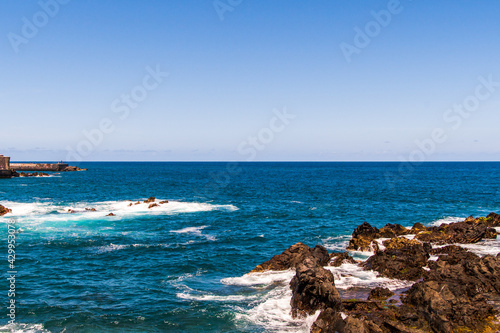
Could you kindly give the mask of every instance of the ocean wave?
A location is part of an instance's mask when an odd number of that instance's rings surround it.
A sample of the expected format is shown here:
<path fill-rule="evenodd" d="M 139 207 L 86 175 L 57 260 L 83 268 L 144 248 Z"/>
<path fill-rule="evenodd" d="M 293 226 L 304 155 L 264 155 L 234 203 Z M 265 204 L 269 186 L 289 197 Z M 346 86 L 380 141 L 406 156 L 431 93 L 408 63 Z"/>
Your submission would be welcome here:
<path fill-rule="evenodd" d="M 428 225 L 433 226 L 439 226 L 442 224 L 449 224 L 451 223 L 464 221 L 466 219 L 463 217 L 459 217 L 447 216 L 449 217 L 445 217 L 432 222 Z"/>
<path fill-rule="evenodd" d="M 275 283 L 288 283 L 292 279 L 295 274 L 295 270 L 287 270 L 285 271 L 269 271 L 258 273 L 249 273 L 239 277 L 223 278 L 220 283 L 227 285 L 240 286 L 268 286 Z"/>
<path fill-rule="evenodd" d="M 6 207 L 12 209 L 12 213 L 5 215 L 4 219 L 30 220 L 33 222 L 42 222 L 46 220 L 53 221 L 65 221 L 96 220 L 114 217 L 105 217 L 110 213 L 114 213 L 117 219 L 137 216 L 158 215 L 172 215 L 188 213 L 205 212 L 220 210 L 232 212 L 239 209 L 233 205 L 220 205 L 205 203 L 191 202 L 171 201 L 167 203 L 160 204 L 161 200 L 157 199 L 155 202 L 158 206 L 150 208 L 151 203 L 144 203 L 142 200 L 138 205 L 131 201 L 82 202 L 80 202 L 70 205 L 64 205 L 51 202 L 46 202 L 40 201 L 29 203 L 23 203 L 7 201 L 1 203 Z"/>
<path fill-rule="evenodd" d="M 190 293 L 177 293 L 176 296 L 181 299 L 199 301 L 207 301 L 230 302 L 237 302 L 253 300 L 259 297 L 256 295 L 250 296 L 238 295 L 218 296 L 220 295 L 207 294 L 197 295 Z"/>
<path fill-rule="evenodd" d="M 248 307 L 236 307 L 235 321 L 238 326 L 256 325 L 264 328 L 266 332 L 309 332 L 312 325 L 319 315 L 320 311 L 318 311 L 314 314 L 305 318 L 293 318 L 291 315 L 291 306 L 290 301 L 292 296 L 292 292 L 288 284 L 289 280 L 284 283 L 277 284 L 273 289 L 261 296 L 255 301 L 250 303 Z M 272 274 L 261 274 L 252 276 L 252 284 L 261 285 L 270 283 L 269 276 L 273 276 L 275 282 L 282 278 L 275 279 L 279 275 L 271 273 Z M 248 276 L 244 276 L 239 282 L 248 280 Z M 253 280 L 259 277 L 263 279 L 259 282 Z"/>
<path fill-rule="evenodd" d="M 351 264 L 345 263 L 338 267 L 328 266 L 324 268 L 329 270 L 333 273 L 335 280 L 335 286 L 339 289 L 346 290 L 352 288 L 361 288 L 372 289 L 376 287 L 383 287 L 391 290 L 395 290 L 409 287 L 415 282 L 387 278 L 380 276 L 377 272 L 370 270 L 365 270 L 356 264 Z"/>
<path fill-rule="evenodd" d="M 0 326 L 0 332 L 11 333 L 49 333 L 51 332 L 45 329 L 44 329 L 42 324 L 32 324 L 14 323 L 16 324 L 11 324 Z"/>
<path fill-rule="evenodd" d="M 172 233 L 183 234 L 192 234 L 196 236 L 203 237 L 210 241 L 214 241 L 217 239 L 214 236 L 202 233 L 202 230 L 208 227 L 209 226 L 201 226 L 199 227 L 188 227 L 181 229 L 177 230 L 173 230 L 169 231 Z"/>

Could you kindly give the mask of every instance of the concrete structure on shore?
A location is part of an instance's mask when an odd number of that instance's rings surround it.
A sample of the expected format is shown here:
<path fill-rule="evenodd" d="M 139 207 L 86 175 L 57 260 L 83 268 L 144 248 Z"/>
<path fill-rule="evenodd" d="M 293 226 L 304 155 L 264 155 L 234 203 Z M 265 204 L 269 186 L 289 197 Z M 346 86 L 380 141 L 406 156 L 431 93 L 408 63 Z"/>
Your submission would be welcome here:
<path fill-rule="evenodd" d="M 43 172 L 54 172 L 77 171 L 84 171 L 87 169 L 82 169 L 73 166 L 69 166 L 69 164 L 60 162 L 61 163 L 10 163 L 10 157 L 6 157 L 0 154 L 0 178 L 6 178 L 19 177 L 18 171 Z"/>
<path fill-rule="evenodd" d="M 69 167 L 69 164 L 63 163 L 12 163 L 10 164 L 10 168 L 11 170 L 20 171 L 31 171 L 31 172 L 35 171 L 39 172 L 46 171 L 59 172 L 64 170 Z"/>
<path fill-rule="evenodd" d="M 10 157 L 6 157 L 2 155 L 0 155 L 0 178 L 11 178 L 13 174 L 13 173 L 10 167 Z"/>

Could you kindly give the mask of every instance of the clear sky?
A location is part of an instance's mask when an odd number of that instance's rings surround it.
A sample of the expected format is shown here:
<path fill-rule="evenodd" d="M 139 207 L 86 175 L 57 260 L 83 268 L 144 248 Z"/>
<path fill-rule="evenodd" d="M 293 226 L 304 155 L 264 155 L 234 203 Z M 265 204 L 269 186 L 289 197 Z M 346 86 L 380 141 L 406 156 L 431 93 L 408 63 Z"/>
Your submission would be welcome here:
<path fill-rule="evenodd" d="M 478 1 L 445 0 L 441 1 L 407 0 L 395 1 L 327 0 L 305 1 L 266 0 L 88 1 L 49 0 L 31 1 L 6 0 L 0 2 L 0 154 L 10 155 L 13 160 L 97 160 L 220 161 L 319 160 L 323 161 L 476 160 L 500 160 L 500 55 L 500 2 L 492 0 Z"/>

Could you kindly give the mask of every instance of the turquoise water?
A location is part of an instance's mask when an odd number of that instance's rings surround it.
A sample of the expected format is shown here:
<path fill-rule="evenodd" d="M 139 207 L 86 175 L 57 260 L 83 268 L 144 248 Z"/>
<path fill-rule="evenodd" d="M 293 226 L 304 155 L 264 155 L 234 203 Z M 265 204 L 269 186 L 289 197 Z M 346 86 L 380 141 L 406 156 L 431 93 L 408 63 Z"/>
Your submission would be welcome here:
<path fill-rule="evenodd" d="M 355 227 L 365 221 L 379 227 L 387 223 L 398 223 L 409 226 L 417 222 L 428 224 L 500 211 L 500 163 L 426 163 L 407 173 L 399 163 L 245 163 L 237 165 L 222 163 L 81 163 L 90 171 L 60 174 L 45 178 L 20 178 L 0 181 L 0 203 L 13 209 L 13 214 L 0 218 L 4 264 L 0 264 L 7 278 L 7 222 L 15 221 L 15 226 L 19 231 L 16 240 L 16 326 L 8 326 L 7 309 L 0 316 L 1 330 L 9 332 L 13 329 L 37 332 L 230 332 L 307 331 L 307 322 L 289 318 L 289 293 L 287 286 L 291 272 L 244 275 L 257 265 L 299 241 L 310 245 L 323 244 L 330 250 L 341 250 Z M 336 282 L 340 288 L 378 283 L 397 284 L 346 266 Z M 147 204 L 128 206 L 133 201 L 144 200 L 151 196 L 171 202 L 149 209 Z M 6 281 L 0 296 L 1 304 L 8 305 Z M 388 173 L 399 178 L 397 182 L 387 181 Z M 97 212 L 87 212 L 84 208 L 96 208 Z M 106 217 L 112 211 L 116 217 Z"/>

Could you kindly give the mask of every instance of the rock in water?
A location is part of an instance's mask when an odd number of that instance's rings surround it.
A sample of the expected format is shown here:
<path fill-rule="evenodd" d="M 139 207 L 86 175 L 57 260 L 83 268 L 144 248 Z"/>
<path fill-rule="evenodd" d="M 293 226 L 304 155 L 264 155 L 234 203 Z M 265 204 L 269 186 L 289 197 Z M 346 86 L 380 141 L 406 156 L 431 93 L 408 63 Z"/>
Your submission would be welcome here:
<path fill-rule="evenodd" d="M 350 256 L 347 252 L 342 252 L 344 253 L 332 253 L 330 256 L 330 261 L 328 265 L 331 266 L 338 267 L 345 263 L 355 264 L 358 262 Z"/>
<path fill-rule="evenodd" d="M 377 287 L 372 290 L 371 291 L 369 297 L 368 295 L 368 300 L 384 300 L 396 294 L 388 289 L 388 288 Z"/>
<path fill-rule="evenodd" d="M 0 216 L 3 216 L 7 214 L 12 212 L 12 210 L 3 206 L 4 205 L 0 205 Z"/>
<path fill-rule="evenodd" d="M 148 199 L 143 202 L 146 203 L 153 203 L 157 200 L 156 199 L 155 197 L 149 197 Z"/>
<path fill-rule="evenodd" d="M 108 215 L 105 215 L 110 217 L 113 216 L 117 216 L 113 213 L 109 213 Z"/>
<path fill-rule="evenodd" d="M 250 272 L 252 273 L 270 270 L 280 271 L 295 268 L 306 259 L 308 258 L 314 261 L 318 266 L 326 266 L 330 259 L 328 252 L 323 246 L 317 245 L 313 248 L 312 248 L 300 242 L 285 250 L 281 255 L 276 255 L 271 259 L 259 265 Z"/>
<path fill-rule="evenodd" d="M 292 309 L 292 316 L 295 318 L 313 314 L 318 310 L 322 310 L 330 308 L 337 312 L 342 310 L 342 301 L 334 283 L 334 277 L 332 273 L 324 268 L 317 265 L 317 262 L 311 258 L 307 258 L 304 262 L 298 265 L 296 269 L 296 276 L 290 281 L 290 286 L 292 290 L 292 299 L 291 303 Z"/>

